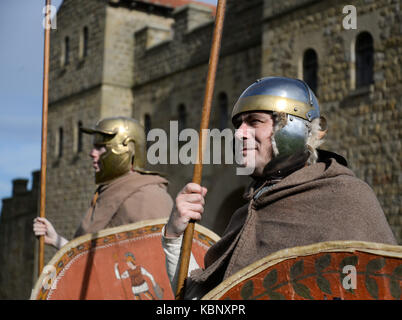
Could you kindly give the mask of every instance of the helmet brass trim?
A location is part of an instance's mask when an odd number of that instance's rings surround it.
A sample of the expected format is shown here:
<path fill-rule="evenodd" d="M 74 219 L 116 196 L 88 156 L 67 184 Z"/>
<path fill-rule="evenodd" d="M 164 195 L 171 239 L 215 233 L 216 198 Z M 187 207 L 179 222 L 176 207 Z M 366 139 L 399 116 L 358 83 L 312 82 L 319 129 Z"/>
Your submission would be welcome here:
<path fill-rule="evenodd" d="M 239 99 L 235 105 L 232 112 L 232 119 L 241 113 L 253 111 L 271 111 L 282 112 L 296 116 L 306 120 L 310 121 L 309 112 L 314 111 L 314 106 L 294 99 L 284 97 L 268 95 L 255 95 L 253 96 L 247 96 Z"/>

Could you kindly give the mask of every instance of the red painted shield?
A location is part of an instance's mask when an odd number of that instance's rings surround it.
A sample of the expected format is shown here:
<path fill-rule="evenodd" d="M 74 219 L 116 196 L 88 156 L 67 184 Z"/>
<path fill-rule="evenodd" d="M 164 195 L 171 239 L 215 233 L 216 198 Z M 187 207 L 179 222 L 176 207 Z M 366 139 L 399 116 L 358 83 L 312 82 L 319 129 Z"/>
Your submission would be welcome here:
<path fill-rule="evenodd" d="M 402 246 L 394 246 L 376 243 L 351 241 L 337 241 L 333 242 L 325 242 L 303 247 L 298 247 L 282 250 L 256 262 L 227 279 L 202 299 L 236 300 L 327 300 L 338 299 L 347 300 L 402 299 Z"/>
<path fill-rule="evenodd" d="M 174 299 L 174 295 L 172 291 L 165 267 L 165 256 L 161 244 L 161 231 L 167 219 L 157 219 L 103 230 L 98 233 L 85 235 L 71 241 L 60 250 L 56 254 L 44 269 L 32 292 L 31 299 L 40 300 L 81 300 L 86 299 L 131 300 Z M 203 260 L 206 250 L 220 238 L 215 234 L 202 226 L 196 225 L 194 234 L 193 247 L 192 251 L 198 264 L 203 268 Z"/>

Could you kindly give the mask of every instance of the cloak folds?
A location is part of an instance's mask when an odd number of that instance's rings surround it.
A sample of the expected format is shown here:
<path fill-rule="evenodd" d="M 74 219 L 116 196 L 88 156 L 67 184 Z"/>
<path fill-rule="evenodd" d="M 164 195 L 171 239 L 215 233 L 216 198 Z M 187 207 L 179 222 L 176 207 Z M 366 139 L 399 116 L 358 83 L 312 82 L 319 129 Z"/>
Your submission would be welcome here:
<path fill-rule="evenodd" d="M 364 182 L 356 177 L 351 170 L 340 164 L 333 157 L 312 165 L 304 167 L 292 173 L 274 185 L 264 184 L 255 190 L 252 186 L 248 194 L 250 202 L 235 212 L 220 241 L 210 248 L 205 257 L 205 270 L 195 270 L 187 280 L 186 287 L 186 299 L 200 298 L 215 287 L 221 282 L 243 268 L 260 259 L 279 250 L 326 241 L 345 240 L 356 240 L 392 244 L 397 244 L 379 203 L 372 189 Z"/>
<path fill-rule="evenodd" d="M 166 191 L 168 182 L 167 180 L 157 175 L 143 174 L 136 172 L 131 172 L 105 185 L 103 185 L 98 188 L 99 195 L 94 206 L 89 208 L 75 234 L 75 237 L 88 233 L 96 232 L 104 229 L 137 222 L 144 220 L 168 217 L 170 215 L 173 205 L 173 201 L 170 196 Z"/>

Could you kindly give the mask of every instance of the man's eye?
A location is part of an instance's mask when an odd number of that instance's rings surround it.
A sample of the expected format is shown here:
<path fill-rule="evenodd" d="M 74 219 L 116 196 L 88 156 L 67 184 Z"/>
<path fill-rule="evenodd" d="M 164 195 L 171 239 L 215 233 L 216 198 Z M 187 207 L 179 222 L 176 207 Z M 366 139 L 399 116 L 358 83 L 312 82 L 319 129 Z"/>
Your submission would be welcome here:
<path fill-rule="evenodd" d="M 241 123 L 242 122 L 236 122 L 235 120 L 234 124 L 234 128 L 237 129 L 240 127 Z"/>

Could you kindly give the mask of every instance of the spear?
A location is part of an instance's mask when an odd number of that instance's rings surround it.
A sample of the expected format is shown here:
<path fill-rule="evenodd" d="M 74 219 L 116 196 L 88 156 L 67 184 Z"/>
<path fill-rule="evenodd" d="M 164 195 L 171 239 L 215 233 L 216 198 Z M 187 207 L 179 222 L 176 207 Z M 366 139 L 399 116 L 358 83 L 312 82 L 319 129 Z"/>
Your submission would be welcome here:
<path fill-rule="evenodd" d="M 202 174 L 202 166 L 203 152 L 205 140 L 207 138 L 205 133 L 209 126 L 209 121 L 213 94 L 217 67 L 221 42 L 224 18 L 226 4 L 226 0 L 218 0 L 216 16 L 211 48 L 209 62 L 208 72 L 201 119 L 197 161 L 194 167 L 192 183 L 201 184 Z M 184 233 L 181 250 L 179 272 L 177 290 L 175 296 L 176 300 L 183 299 L 185 290 L 184 284 L 187 276 L 191 252 L 195 221 L 191 220 L 188 225 Z"/>
<path fill-rule="evenodd" d="M 44 59 L 43 82 L 43 93 L 42 116 L 42 129 L 41 152 L 41 180 L 40 189 L 40 212 L 39 216 L 45 218 L 46 183 L 46 175 L 47 159 L 46 155 L 47 149 L 47 129 L 48 107 L 49 62 L 50 40 L 50 29 L 51 23 L 50 19 L 51 7 L 51 0 L 46 0 L 45 26 L 44 47 Z M 39 251 L 38 272 L 39 277 L 44 267 L 44 236 L 40 236 L 39 241 Z"/>

